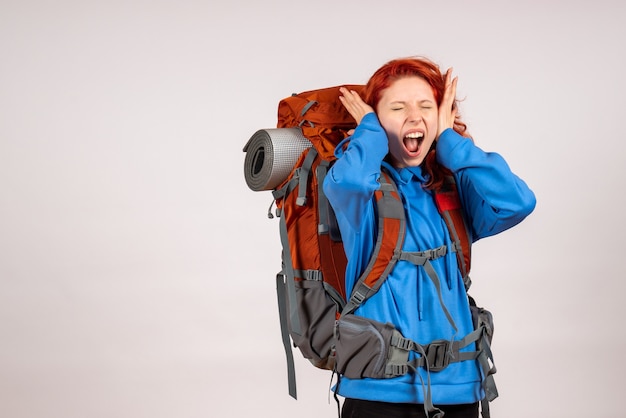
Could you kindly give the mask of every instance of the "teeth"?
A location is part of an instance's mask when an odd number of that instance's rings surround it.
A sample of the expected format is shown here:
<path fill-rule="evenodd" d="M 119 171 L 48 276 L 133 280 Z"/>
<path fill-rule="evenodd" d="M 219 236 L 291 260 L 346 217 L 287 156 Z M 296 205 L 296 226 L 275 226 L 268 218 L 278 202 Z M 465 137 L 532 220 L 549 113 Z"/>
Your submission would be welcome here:
<path fill-rule="evenodd" d="M 423 133 L 417 132 L 413 133 L 410 133 L 405 136 L 408 138 L 421 138 L 423 137 Z"/>

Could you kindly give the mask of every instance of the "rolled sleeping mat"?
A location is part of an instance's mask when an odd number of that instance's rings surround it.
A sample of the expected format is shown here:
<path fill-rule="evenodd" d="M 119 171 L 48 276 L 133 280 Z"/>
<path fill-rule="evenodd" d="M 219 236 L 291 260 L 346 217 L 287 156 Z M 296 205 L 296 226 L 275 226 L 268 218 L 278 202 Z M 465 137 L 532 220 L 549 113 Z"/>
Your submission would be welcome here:
<path fill-rule="evenodd" d="M 300 128 L 276 128 L 274 129 L 262 129 L 253 134 L 243 149 L 246 154 L 244 164 L 244 174 L 246 182 L 249 188 L 254 191 L 273 190 L 283 182 L 289 175 L 298 159 L 304 150 L 312 146 L 311 142 L 304 137 Z"/>

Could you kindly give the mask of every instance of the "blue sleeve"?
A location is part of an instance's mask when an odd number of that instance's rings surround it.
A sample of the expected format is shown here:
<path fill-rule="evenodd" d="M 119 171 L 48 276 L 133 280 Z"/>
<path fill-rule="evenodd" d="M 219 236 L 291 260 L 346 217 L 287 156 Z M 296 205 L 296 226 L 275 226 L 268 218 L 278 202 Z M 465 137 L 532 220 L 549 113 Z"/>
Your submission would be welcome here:
<path fill-rule="evenodd" d="M 348 223 L 353 230 L 358 230 L 364 218 L 369 215 L 373 193 L 380 187 L 378 180 L 380 176 L 382 162 L 388 151 L 388 143 L 386 134 L 374 113 L 367 113 L 357 127 L 345 151 L 339 146 L 336 153 L 338 158 L 331 168 L 324 182 L 324 191 L 338 216 Z"/>
<path fill-rule="evenodd" d="M 535 195 L 525 183 L 511 171 L 507 163 L 499 154 L 485 152 L 475 145 L 470 139 L 463 137 L 450 128 L 441 134 L 437 144 L 437 159 L 444 166 L 452 171 L 456 177 L 462 202 L 471 224 L 474 241 L 499 233 L 518 224 L 534 210 L 536 203 Z"/>

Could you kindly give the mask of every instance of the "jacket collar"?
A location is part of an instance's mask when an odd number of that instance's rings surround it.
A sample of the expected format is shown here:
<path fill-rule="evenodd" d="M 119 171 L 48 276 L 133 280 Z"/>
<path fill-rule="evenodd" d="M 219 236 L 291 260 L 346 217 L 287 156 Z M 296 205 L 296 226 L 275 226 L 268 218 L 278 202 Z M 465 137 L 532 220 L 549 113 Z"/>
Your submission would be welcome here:
<path fill-rule="evenodd" d="M 392 176 L 397 183 L 408 184 L 415 177 L 416 181 L 423 183 L 428 180 L 424 174 L 421 166 L 413 167 L 409 167 L 398 169 L 392 166 L 388 162 L 383 162 L 383 165 Z"/>

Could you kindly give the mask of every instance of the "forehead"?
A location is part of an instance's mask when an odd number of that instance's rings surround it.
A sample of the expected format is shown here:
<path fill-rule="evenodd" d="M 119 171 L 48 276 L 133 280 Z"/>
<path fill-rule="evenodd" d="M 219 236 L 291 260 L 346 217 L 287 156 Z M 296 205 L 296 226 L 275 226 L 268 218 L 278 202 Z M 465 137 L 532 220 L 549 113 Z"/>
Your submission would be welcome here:
<path fill-rule="evenodd" d="M 383 90 L 381 96 L 380 103 L 389 103 L 398 101 L 407 102 L 428 100 L 435 101 L 433 90 L 426 80 L 417 76 L 406 76 L 393 81 L 390 86 Z"/>

